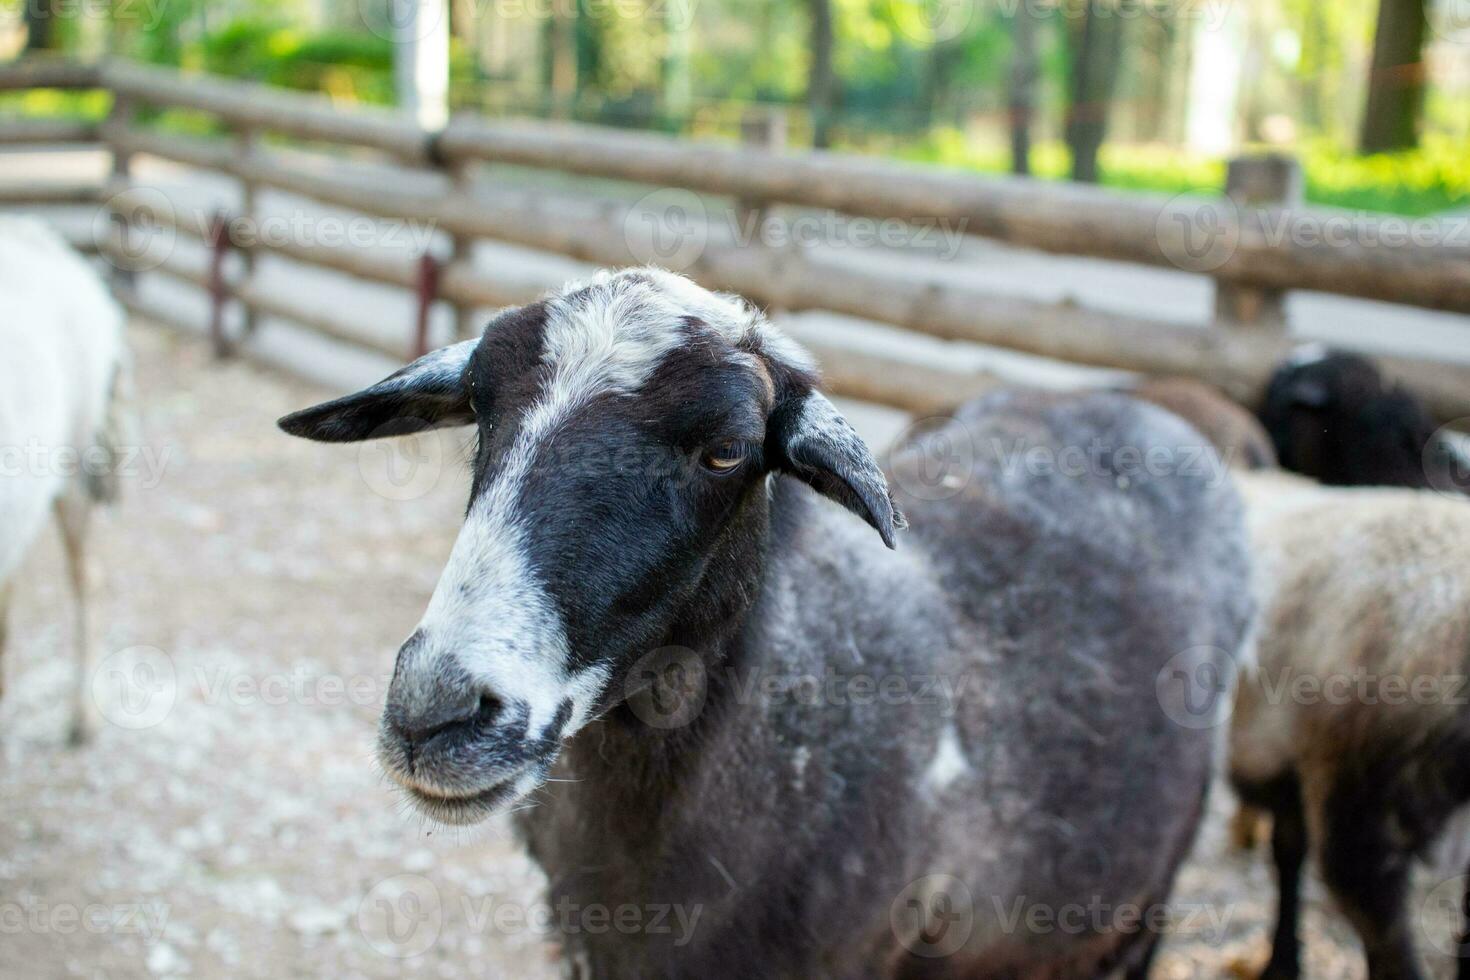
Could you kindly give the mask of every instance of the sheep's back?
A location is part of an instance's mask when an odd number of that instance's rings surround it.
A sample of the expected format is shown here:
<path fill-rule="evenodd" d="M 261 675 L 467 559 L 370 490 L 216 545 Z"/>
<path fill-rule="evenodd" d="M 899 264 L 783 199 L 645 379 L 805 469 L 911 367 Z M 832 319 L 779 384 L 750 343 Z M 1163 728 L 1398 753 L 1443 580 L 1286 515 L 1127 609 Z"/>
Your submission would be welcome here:
<path fill-rule="evenodd" d="M 1242 478 L 1250 504 L 1250 526 L 1263 611 L 1255 670 L 1239 688 L 1232 737 L 1232 769 L 1241 777 L 1260 780 L 1276 775 L 1308 748 L 1338 754 L 1360 750 L 1407 730 L 1427 736 L 1438 725 L 1452 725 L 1466 702 L 1465 677 L 1470 665 L 1470 560 L 1463 543 L 1470 539 L 1470 503 L 1415 490 L 1320 488 L 1305 481 L 1270 476 Z"/>

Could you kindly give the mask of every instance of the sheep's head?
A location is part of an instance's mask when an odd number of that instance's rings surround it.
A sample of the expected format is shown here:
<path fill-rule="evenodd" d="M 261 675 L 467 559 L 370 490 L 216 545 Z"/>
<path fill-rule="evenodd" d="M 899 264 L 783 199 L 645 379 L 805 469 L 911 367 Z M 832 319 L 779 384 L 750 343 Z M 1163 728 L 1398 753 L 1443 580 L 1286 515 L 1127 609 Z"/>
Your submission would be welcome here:
<path fill-rule="evenodd" d="M 286 432 L 321 441 L 355 441 L 430 427 L 475 425 L 479 438 L 466 520 L 420 625 L 399 651 L 380 730 L 379 754 L 384 767 L 426 814 L 448 822 L 469 823 L 511 803 L 542 783 L 562 741 L 623 697 L 630 665 L 689 616 L 722 554 L 749 526 L 764 527 L 769 474 L 791 473 L 868 521 L 890 546 L 901 521 L 870 451 L 815 385 L 810 358 L 744 303 L 658 270 L 630 270 L 570 286 L 551 298 L 500 314 L 479 338 L 436 351 L 372 387 L 282 419 Z"/>

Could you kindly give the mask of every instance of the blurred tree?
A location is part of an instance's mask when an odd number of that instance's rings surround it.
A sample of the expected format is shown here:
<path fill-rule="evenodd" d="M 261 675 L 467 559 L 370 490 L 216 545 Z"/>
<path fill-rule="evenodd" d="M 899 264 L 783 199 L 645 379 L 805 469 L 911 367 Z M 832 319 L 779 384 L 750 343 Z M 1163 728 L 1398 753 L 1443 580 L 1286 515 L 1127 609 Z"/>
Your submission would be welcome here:
<path fill-rule="evenodd" d="M 1008 96 L 1009 122 L 1012 172 L 1019 175 L 1029 175 L 1030 169 L 1031 129 L 1037 101 L 1037 87 L 1039 72 L 1036 39 L 1036 23 L 1026 3 L 1018 3 L 1012 21 L 1012 52 Z"/>
<path fill-rule="evenodd" d="M 22 0 L 24 20 L 27 30 L 25 51 L 55 50 L 58 46 L 59 34 L 57 29 L 58 14 L 56 0 Z"/>
<path fill-rule="evenodd" d="M 810 56 L 807 86 L 807 103 L 811 118 L 813 146 L 817 148 L 827 148 L 831 141 L 831 126 L 836 94 L 836 78 L 833 65 L 834 32 L 832 0 L 806 0 L 810 18 Z"/>
<path fill-rule="evenodd" d="M 577 22 L 580 18 L 579 5 L 552 3 L 543 27 L 542 42 L 544 82 L 549 93 L 551 113 L 554 118 L 568 118 L 574 109 L 578 87 Z"/>
<path fill-rule="evenodd" d="M 1099 180 L 1098 153 L 1103 141 L 1122 49 L 1123 21 L 1116 8 L 1083 0 L 1080 12 L 1069 6 L 1068 22 L 1071 53 L 1070 98 L 1065 129 L 1065 139 L 1072 158 L 1072 180 L 1091 183 Z"/>
<path fill-rule="evenodd" d="M 1418 142 L 1418 123 L 1424 99 L 1425 68 L 1422 61 L 1426 19 L 1424 0 L 1380 0 L 1366 103 L 1362 125 L 1359 148 L 1364 154 L 1414 148 Z"/>

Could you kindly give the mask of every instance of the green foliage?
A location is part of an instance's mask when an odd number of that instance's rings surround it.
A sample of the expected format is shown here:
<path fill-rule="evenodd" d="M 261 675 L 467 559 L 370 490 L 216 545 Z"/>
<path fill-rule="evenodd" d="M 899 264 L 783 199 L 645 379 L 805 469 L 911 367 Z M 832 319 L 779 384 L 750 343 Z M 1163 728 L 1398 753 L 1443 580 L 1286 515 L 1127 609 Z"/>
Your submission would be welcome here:
<path fill-rule="evenodd" d="M 112 99 L 109 93 L 99 91 L 79 92 L 52 90 L 31 90 L 18 93 L 0 93 L 0 118 L 7 116 L 22 116 L 44 118 L 99 121 L 105 117 L 111 106 Z"/>
<path fill-rule="evenodd" d="M 1417 151 L 1361 157 L 1346 155 L 1318 143 L 1308 147 L 1303 155 L 1307 199 L 1324 205 L 1415 215 L 1425 215 L 1451 209 L 1470 207 L 1470 157 L 1463 146 L 1445 137 L 1429 135 Z"/>
<path fill-rule="evenodd" d="M 1419 151 L 1356 158 L 1322 142 L 1312 144 L 1299 154 L 1305 174 L 1305 195 L 1308 203 L 1340 208 L 1420 216 L 1470 206 L 1470 158 L 1448 138 L 1430 138 Z M 1103 185 L 1119 189 L 1166 193 L 1212 191 L 1224 187 L 1224 160 L 1204 158 L 1160 145 L 1105 145 L 1101 154 Z M 861 149 L 915 161 L 984 173 L 1006 173 L 1009 168 L 1008 150 L 995 144 L 977 145 L 955 129 L 937 129 L 918 141 L 867 142 Z M 1050 140 L 1034 147 L 1031 163 L 1034 175 L 1043 179 L 1066 179 L 1070 163 L 1064 145 Z"/>
<path fill-rule="evenodd" d="M 385 104 L 393 102 L 391 42 L 370 33 L 329 32 L 310 34 L 292 27 L 261 20 L 237 20 L 214 32 L 190 49 L 187 56 L 191 66 L 223 75 L 245 78 L 293 89 L 325 92 L 349 101 Z"/>

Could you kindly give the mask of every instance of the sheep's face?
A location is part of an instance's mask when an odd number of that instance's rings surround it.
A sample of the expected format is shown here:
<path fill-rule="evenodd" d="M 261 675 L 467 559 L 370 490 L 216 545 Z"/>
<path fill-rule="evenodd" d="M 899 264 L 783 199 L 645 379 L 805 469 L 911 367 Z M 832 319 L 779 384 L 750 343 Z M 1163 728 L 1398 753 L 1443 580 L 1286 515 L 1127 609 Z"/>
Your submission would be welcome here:
<path fill-rule="evenodd" d="M 629 694 L 628 669 L 689 616 L 734 550 L 732 538 L 764 529 L 765 481 L 776 469 L 790 472 L 864 517 L 889 543 L 899 522 L 880 471 L 867 449 L 826 398 L 815 390 L 808 356 L 742 303 L 657 270 L 638 270 L 600 277 L 496 318 L 480 338 L 434 352 L 372 388 L 282 419 L 286 432 L 326 441 L 349 441 L 444 425 L 475 425 L 479 437 L 466 520 L 423 619 L 399 652 L 380 731 L 379 759 L 423 812 L 450 823 L 472 822 L 524 796 L 542 783 L 564 739 Z"/>

